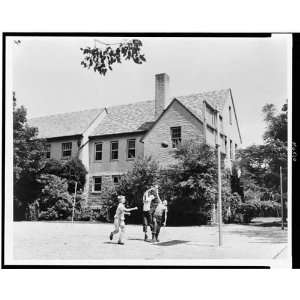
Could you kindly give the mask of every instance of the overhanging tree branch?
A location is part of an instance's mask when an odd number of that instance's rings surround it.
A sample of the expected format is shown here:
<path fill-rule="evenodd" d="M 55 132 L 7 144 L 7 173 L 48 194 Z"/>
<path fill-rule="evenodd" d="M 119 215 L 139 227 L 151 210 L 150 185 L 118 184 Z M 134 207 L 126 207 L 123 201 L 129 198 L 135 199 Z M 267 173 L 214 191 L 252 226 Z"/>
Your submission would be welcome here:
<path fill-rule="evenodd" d="M 141 53 L 142 43 L 141 41 L 137 39 L 127 40 L 122 42 L 116 43 L 106 43 L 102 41 L 94 39 L 95 44 L 93 48 L 89 47 L 81 48 L 80 49 L 83 53 L 83 59 L 80 64 L 85 68 L 89 69 L 93 68 L 93 70 L 101 75 L 105 76 L 108 70 L 112 70 L 112 66 L 116 63 L 120 63 L 124 60 L 131 60 L 137 64 L 141 64 L 146 61 L 145 55 Z M 105 48 L 96 47 L 96 43 L 99 43 L 105 46 Z"/>

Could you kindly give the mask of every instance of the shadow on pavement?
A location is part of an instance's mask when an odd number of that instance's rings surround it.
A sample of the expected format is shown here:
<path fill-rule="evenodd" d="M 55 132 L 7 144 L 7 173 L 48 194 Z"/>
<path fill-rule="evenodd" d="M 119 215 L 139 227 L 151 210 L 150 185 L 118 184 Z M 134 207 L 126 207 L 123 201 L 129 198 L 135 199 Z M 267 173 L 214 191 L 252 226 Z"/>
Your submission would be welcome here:
<path fill-rule="evenodd" d="M 251 230 L 231 230 L 227 232 L 231 234 L 236 234 L 240 236 L 245 236 L 251 238 L 257 238 L 257 240 L 253 243 L 257 242 L 258 243 L 286 243 L 287 241 L 287 233 L 286 231 L 278 230 L 274 231 L 262 230 L 261 231 L 257 230 L 253 230 L 249 229 Z"/>
<path fill-rule="evenodd" d="M 156 243 L 153 245 L 160 246 L 171 246 L 184 243 L 188 243 L 190 241 L 180 240 L 170 240 L 172 241 L 162 242 Z"/>
<path fill-rule="evenodd" d="M 268 223 L 251 223 L 249 224 L 255 226 L 260 227 L 281 227 L 281 222 L 270 222 Z M 287 228 L 287 224 L 286 223 L 284 224 L 285 228 Z"/>

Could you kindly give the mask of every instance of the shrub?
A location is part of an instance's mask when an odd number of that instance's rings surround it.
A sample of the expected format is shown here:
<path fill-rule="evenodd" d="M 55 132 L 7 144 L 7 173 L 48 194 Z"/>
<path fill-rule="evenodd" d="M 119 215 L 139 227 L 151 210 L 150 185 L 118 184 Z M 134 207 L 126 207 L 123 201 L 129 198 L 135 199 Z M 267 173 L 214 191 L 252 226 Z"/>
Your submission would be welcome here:
<path fill-rule="evenodd" d="M 94 214 L 92 209 L 89 207 L 83 207 L 79 209 L 81 210 L 77 210 L 75 211 L 74 220 L 79 221 L 91 221 L 95 218 L 93 218 Z"/>
<path fill-rule="evenodd" d="M 223 221 L 225 223 L 230 223 L 235 222 L 236 216 L 238 213 L 238 209 L 240 206 L 242 202 L 241 200 L 241 196 L 237 193 L 233 193 L 232 195 L 231 193 L 222 199 L 223 201 L 222 205 Z"/>
<path fill-rule="evenodd" d="M 260 207 L 259 216 L 262 217 L 276 217 L 280 216 L 281 212 L 281 204 L 273 201 L 260 201 Z"/>
<path fill-rule="evenodd" d="M 101 196 L 101 207 L 98 212 L 98 214 L 96 211 L 94 216 L 96 220 L 107 221 L 109 222 L 112 221 L 118 204 L 117 191 L 113 188 L 106 188 L 102 191 Z"/>
<path fill-rule="evenodd" d="M 260 205 L 259 201 L 253 200 L 252 201 L 248 201 L 244 203 L 240 203 L 237 208 L 236 211 L 237 218 L 235 220 L 236 222 L 245 223 L 250 223 L 252 219 L 258 216 L 259 214 L 260 209 Z"/>
<path fill-rule="evenodd" d="M 72 212 L 72 198 L 68 191 L 68 185 L 66 180 L 54 175 L 41 175 L 39 179 L 40 184 L 43 186 L 40 196 L 37 201 L 39 205 L 39 220 L 62 220 L 66 219 L 71 216 Z"/>

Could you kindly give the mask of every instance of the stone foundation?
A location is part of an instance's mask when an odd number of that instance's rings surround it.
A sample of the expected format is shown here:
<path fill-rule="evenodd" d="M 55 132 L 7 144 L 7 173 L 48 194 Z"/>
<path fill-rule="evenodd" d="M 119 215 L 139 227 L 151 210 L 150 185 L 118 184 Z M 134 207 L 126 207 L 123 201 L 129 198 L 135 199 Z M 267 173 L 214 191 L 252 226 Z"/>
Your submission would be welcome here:
<path fill-rule="evenodd" d="M 112 180 L 112 176 L 108 175 L 103 175 L 102 178 L 102 183 L 101 190 L 103 191 L 97 192 L 93 191 L 93 177 L 91 176 L 89 177 L 88 184 L 88 191 L 87 204 L 89 207 L 96 208 L 101 208 L 102 204 L 102 200 L 101 195 L 102 195 L 104 190 L 108 188 L 113 188 L 114 186 L 114 184 Z"/>

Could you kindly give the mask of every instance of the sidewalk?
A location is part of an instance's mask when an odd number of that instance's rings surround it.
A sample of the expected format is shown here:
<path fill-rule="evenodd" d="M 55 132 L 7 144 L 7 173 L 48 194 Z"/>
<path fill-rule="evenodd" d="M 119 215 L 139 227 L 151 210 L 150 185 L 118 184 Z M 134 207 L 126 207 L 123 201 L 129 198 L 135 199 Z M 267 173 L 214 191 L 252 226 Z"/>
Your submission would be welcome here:
<path fill-rule="evenodd" d="M 108 259 L 233 259 L 284 259 L 287 255 L 287 230 L 282 231 L 280 227 L 270 226 L 265 226 L 261 223 L 252 225 L 245 225 L 229 224 L 223 226 L 223 246 L 218 248 L 218 226 L 162 227 L 160 238 L 161 243 L 153 244 L 143 241 L 142 227 L 135 225 L 126 225 L 126 242 L 124 246 L 116 244 L 116 239 L 110 242 L 108 236 L 113 227 L 112 224 L 91 223 L 43 222 L 14 222 L 14 259 L 21 259 Z"/>

